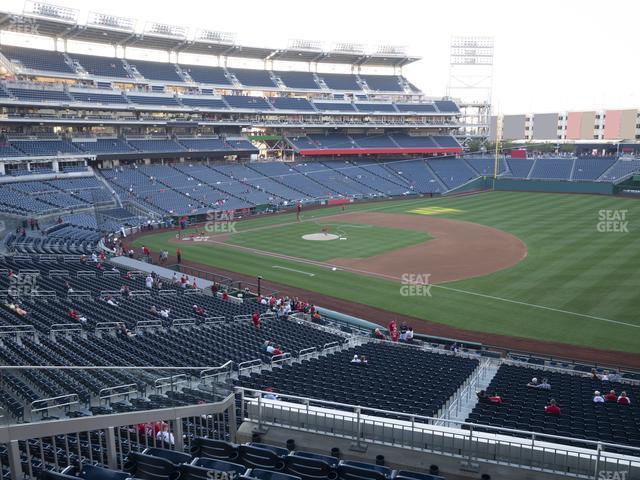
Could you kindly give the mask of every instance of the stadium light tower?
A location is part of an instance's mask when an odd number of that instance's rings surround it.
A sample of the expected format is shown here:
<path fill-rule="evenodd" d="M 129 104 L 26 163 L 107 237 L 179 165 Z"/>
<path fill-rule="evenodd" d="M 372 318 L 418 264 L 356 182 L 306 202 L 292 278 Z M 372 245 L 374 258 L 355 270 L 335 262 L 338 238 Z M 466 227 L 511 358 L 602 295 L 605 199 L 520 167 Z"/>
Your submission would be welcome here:
<path fill-rule="evenodd" d="M 448 96 L 457 100 L 462 112 L 461 121 L 462 125 L 460 134 L 467 139 L 472 138 L 486 138 L 488 134 L 493 81 L 494 45 L 494 37 L 452 36 L 450 43 L 450 54 L 449 77 L 447 92 Z"/>

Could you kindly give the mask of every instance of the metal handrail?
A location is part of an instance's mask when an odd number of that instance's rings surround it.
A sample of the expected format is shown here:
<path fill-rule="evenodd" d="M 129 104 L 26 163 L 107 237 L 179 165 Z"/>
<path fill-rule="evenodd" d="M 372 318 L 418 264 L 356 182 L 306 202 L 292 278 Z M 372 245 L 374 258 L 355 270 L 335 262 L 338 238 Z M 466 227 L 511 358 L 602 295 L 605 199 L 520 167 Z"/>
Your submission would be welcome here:
<path fill-rule="evenodd" d="M 135 328 L 136 332 L 137 332 L 142 329 L 153 328 L 162 328 L 163 326 L 162 321 L 160 320 L 143 320 L 137 322 Z"/>
<path fill-rule="evenodd" d="M 165 387 L 169 386 L 173 389 L 174 385 L 177 385 L 183 383 L 187 383 L 188 379 L 186 374 L 179 374 L 173 375 L 167 377 L 163 377 L 159 378 L 154 381 L 154 387 L 157 389 L 161 389 Z"/>
<path fill-rule="evenodd" d="M 119 328 L 119 326 L 124 322 L 98 322 L 95 328 L 95 332 L 101 331 L 104 330 L 115 330 Z"/>
<path fill-rule="evenodd" d="M 60 276 L 65 277 L 69 277 L 70 275 L 69 271 L 67 270 L 50 270 L 49 273 L 49 278 L 60 277 Z"/>
<path fill-rule="evenodd" d="M 43 411 L 47 411 L 52 408 L 56 408 L 78 404 L 80 403 L 79 396 L 77 393 L 68 394 L 44 399 L 34 400 L 30 405 L 30 410 L 32 414 L 37 413 Z M 57 403 L 57 402 L 52 405 L 48 405 L 49 402 L 54 402 L 58 400 L 66 399 L 70 399 L 66 402 L 62 403 Z M 37 409 L 35 406 L 41 404 L 45 404 Z"/>
<path fill-rule="evenodd" d="M 219 366 L 204 370 L 200 371 L 200 379 L 203 381 L 213 377 L 217 377 L 223 374 L 230 374 L 233 368 L 234 361 L 229 360 L 224 364 Z"/>
<path fill-rule="evenodd" d="M 82 270 L 76 272 L 76 277 L 97 277 L 97 272 L 92 270 Z"/>
<path fill-rule="evenodd" d="M 287 352 L 283 352 L 282 354 L 274 355 L 271 358 L 270 362 L 271 366 L 272 366 L 287 362 L 292 360 L 292 356 L 291 353 Z"/>
<path fill-rule="evenodd" d="M 304 349 L 303 349 L 298 352 L 298 359 L 302 360 L 304 358 L 310 357 L 318 351 L 317 347 L 309 347 Z"/>
<path fill-rule="evenodd" d="M 49 333 L 52 334 L 58 332 L 63 332 L 82 331 L 82 325 L 74 323 L 65 323 L 61 324 L 55 324 L 51 325 Z"/>
<path fill-rule="evenodd" d="M 119 396 L 126 396 L 134 393 L 138 393 L 138 386 L 134 383 L 129 384 L 125 384 L 117 386 L 111 387 L 106 387 L 102 389 L 98 392 L 98 396 L 100 400 L 104 400 Z M 128 389 L 127 391 L 121 392 L 115 390 Z M 114 392 L 107 394 L 105 396 L 105 392 Z"/>
<path fill-rule="evenodd" d="M 424 416 L 355 405 L 331 401 L 298 396 L 238 386 L 233 388 L 237 392 L 249 392 L 253 395 L 244 397 L 249 399 L 268 394 L 277 394 L 279 401 L 294 400 L 296 404 L 313 404 L 320 407 L 324 405 L 341 409 L 348 409 L 354 412 L 358 410 L 376 413 L 381 417 L 395 417 L 395 421 L 404 421 L 433 426 L 442 419 L 435 417 Z M 459 420 L 447 420 L 447 423 L 458 425 L 460 429 L 468 434 L 468 429 L 462 429 L 463 425 L 476 429 L 482 429 L 484 433 L 500 435 L 504 434 L 508 436 L 525 435 L 535 441 L 541 437 L 565 441 L 573 443 L 577 441 L 594 446 L 610 447 L 616 449 L 622 449 L 637 452 L 640 457 L 640 447 L 635 447 L 592 440 L 588 440 L 516 429 L 505 428 L 467 422 Z M 485 430 L 495 430 L 495 432 L 489 432 Z"/>
<path fill-rule="evenodd" d="M 226 322 L 226 317 L 224 316 L 214 316 L 210 317 L 205 317 L 203 322 L 206 326 L 206 324 L 210 324 L 221 323 Z"/>
<path fill-rule="evenodd" d="M 253 360 L 246 361 L 239 364 L 238 365 L 238 369 L 239 375 L 241 375 L 247 370 L 252 370 L 259 367 L 261 368 L 264 365 L 261 359 L 255 359 Z"/>
<path fill-rule="evenodd" d="M 36 331 L 35 327 L 32 325 L 4 325 L 0 327 L 0 335 L 16 334 L 20 334 L 29 333 L 35 335 Z"/>
<path fill-rule="evenodd" d="M 171 327 L 177 327 L 192 326 L 196 325 L 196 319 L 194 318 L 183 318 L 179 319 L 172 320 Z"/>

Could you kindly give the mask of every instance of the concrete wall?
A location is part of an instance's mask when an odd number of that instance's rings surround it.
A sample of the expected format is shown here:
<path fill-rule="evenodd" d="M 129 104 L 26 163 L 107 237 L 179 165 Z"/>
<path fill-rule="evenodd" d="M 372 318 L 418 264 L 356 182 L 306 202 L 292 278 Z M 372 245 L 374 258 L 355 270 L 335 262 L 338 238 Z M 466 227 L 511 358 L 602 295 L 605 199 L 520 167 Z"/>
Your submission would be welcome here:
<path fill-rule="evenodd" d="M 612 184 L 606 183 L 577 182 L 559 181 L 516 180 L 499 178 L 496 182 L 495 189 L 500 190 L 520 191 L 541 192 L 576 193 L 583 193 L 611 195 L 615 192 Z"/>

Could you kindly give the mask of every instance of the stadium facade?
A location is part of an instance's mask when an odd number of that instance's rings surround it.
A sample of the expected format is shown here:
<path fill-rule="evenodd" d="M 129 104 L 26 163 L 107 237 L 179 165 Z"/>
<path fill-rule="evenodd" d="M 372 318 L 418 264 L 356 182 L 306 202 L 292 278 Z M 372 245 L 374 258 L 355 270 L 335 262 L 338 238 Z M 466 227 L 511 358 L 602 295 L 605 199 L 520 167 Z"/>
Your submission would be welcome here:
<path fill-rule="evenodd" d="M 605 143 L 622 142 L 626 141 L 633 143 L 640 139 L 640 109 L 609 109 L 605 110 L 554 112 L 546 113 L 501 115 L 501 132 L 496 132 L 497 116 L 491 116 L 489 138 L 495 138 L 498 133 L 503 140 L 525 141 L 574 142 L 588 142 L 599 141 Z"/>

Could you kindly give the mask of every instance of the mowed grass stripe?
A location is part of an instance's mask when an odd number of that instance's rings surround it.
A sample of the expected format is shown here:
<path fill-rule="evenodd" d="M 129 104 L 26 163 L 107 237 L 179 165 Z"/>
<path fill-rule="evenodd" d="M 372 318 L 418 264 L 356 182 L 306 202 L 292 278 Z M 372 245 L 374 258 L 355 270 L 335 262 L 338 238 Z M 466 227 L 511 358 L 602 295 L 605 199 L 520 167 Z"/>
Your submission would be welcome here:
<path fill-rule="evenodd" d="M 451 283 L 445 286 L 541 305 L 637 324 L 637 299 L 640 286 L 640 250 L 635 247 L 638 237 L 633 234 L 598 234 L 595 229 L 599 209 L 629 209 L 629 219 L 640 219 L 640 202 L 612 197 L 508 192 L 493 192 L 467 197 L 412 200 L 379 204 L 349 206 L 348 211 L 377 211 L 406 213 L 412 208 L 435 206 L 463 210 L 455 214 L 441 216 L 484 224 L 510 232 L 527 243 L 530 256 L 512 268 L 480 278 Z M 313 279 L 272 268 L 274 259 L 234 251 L 228 248 L 208 245 L 183 246 L 184 258 L 255 276 L 261 275 L 266 279 L 434 321 L 465 329 L 563 342 L 577 345 L 639 353 L 638 328 L 613 324 L 565 313 L 544 310 L 531 305 L 516 305 L 503 301 L 434 288 L 432 298 L 402 297 L 396 282 L 325 269 L 290 261 L 277 260 L 277 264 L 314 273 Z M 160 235 L 143 240 L 154 249 L 166 246 L 166 237 Z M 342 213 L 340 208 L 305 213 Z M 290 216 L 270 217 L 269 222 L 281 222 Z M 249 220 L 245 228 L 257 225 Z"/>

